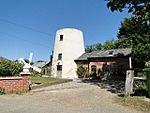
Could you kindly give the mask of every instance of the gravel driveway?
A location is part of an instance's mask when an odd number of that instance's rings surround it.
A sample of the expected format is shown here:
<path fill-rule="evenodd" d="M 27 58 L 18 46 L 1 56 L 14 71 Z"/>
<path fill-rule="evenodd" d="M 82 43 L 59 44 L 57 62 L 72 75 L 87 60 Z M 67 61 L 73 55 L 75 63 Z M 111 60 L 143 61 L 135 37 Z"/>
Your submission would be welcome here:
<path fill-rule="evenodd" d="M 116 103 L 113 102 L 113 99 L 116 95 L 109 92 L 95 85 L 92 85 L 88 83 L 77 83 L 77 81 L 73 81 L 73 82 L 56 85 L 38 89 L 34 90 L 31 92 L 26 94 L 20 95 L 1 95 L 0 98 L 0 113 L 141 113 L 143 112 L 136 111 L 130 108 L 121 106 Z"/>

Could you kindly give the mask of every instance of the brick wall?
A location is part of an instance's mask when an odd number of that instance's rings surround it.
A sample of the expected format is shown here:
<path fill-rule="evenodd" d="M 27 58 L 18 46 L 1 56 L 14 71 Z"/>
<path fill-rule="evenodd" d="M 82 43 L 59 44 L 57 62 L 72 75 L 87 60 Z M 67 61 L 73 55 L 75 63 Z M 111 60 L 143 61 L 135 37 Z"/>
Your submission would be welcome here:
<path fill-rule="evenodd" d="M 114 57 L 116 58 L 93 58 L 92 60 L 92 58 L 87 61 L 84 61 L 76 62 L 77 66 L 78 67 L 82 65 L 84 68 L 88 69 L 91 74 L 91 66 L 94 66 L 92 65 L 96 66 L 96 72 L 97 76 L 102 76 L 103 72 L 102 74 L 102 69 L 105 63 L 107 62 L 107 65 L 111 66 L 110 67 L 110 72 L 112 76 L 113 74 L 113 77 L 117 76 L 117 79 L 120 75 L 124 80 L 124 76 L 127 69 L 129 69 L 129 58 L 127 57 L 118 58 Z"/>
<path fill-rule="evenodd" d="M 113 67 L 117 66 L 115 67 L 118 68 L 117 71 L 119 69 L 118 66 L 123 66 L 123 69 L 119 70 L 121 71 L 129 69 L 129 61 L 128 57 L 124 57 L 126 58 L 116 58 L 102 59 L 92 59 L 89 63 L 89 70 L 91 73 L 91 67 L 92 65 L 96 65 L 97 69 L 97 73 L 99 69 L 102 71 L 103 66 L 107 61 L 107 65 L 111 65 L 110 66 L 112 69 L 113 70 L 115 69 Z"/>
<path fill-rule="evenodd" d="M 25 92 L 29 91 L 29 76 L 27 75 L 18 77 L 12 76 L 0 76 L 0 89 L 4 90 L 6 94 L 7 93 L 12 93 Z"/>

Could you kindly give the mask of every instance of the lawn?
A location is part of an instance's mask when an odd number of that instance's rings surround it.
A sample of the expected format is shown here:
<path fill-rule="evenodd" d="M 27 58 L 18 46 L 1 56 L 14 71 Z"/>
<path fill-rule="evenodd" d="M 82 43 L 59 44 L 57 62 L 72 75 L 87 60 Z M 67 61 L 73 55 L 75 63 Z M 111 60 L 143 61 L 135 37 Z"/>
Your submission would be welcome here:
<path fill-rule="evenodd" d="M 37 76 L 39 77 L 31 76 L 30 79 L 32 84 L 36 84 L 36 87 L 35 85 L 32 87 L 33 89 L 39 87 L 37 88 L 46 86 L 51 85 L 57 84 L 73 81 L 70 79 L 63 79 L 59 78 L 45 77 L 41 77 Z"/>
<path fill-rule="evenodd" d="M 115 101 L 120 104 L 124 106 L 128 106 L 137 110 L 144 111 L 144 112 L 148 112 L 149 113 L 150 111 L 150 106 L 150 99 L 148 99 L 147 100 L 148 100 L 149 100 L 149 101 L 147 101 L 146 100 L 147 99 L 145 97 L 135 96 L 132 96 L 128 97 L 116 97 Z"/>

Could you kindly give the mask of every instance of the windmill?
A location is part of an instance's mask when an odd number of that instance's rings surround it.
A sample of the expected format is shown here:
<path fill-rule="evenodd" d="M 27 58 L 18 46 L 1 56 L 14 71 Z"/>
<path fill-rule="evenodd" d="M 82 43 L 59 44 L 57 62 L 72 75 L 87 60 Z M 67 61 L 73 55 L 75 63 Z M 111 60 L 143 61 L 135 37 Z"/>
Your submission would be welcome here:
<path fill-rule="evenodd" d="M 33 66 L 31 65 L 33 54 L 34 53 L 30 53 L 29 57 L 28 61 L 29 60 L 28 64 L 23 58 L 20 58 L 18 59 L 19 63 L 23 64 L 24 66 L 23 67 L 23 71 L 29 71 L 30 67 L 31 68 L 35 71 L 40 73 L 41 71 L 41 69 L 35 66 Z"/>

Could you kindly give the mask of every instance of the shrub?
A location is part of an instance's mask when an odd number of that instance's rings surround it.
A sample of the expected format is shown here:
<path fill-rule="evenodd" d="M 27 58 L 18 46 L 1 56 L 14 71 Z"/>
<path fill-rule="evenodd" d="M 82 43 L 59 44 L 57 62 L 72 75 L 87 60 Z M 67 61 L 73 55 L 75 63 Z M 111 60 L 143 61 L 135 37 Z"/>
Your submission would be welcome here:
<path fill-rule="evenodd" d="M 79 78 L 83 78 L 90 77 L 90 74 L 87 69 L 86 69 L 82 66 L 81 66 L 77 68 L 77 74 Z"/>
<path fill-rule="evenodd" d="M 146 81 L 136 80 L 135 82 L 134 80 L 133 86 L 134 94 L 132 95 L 141 96 L 147 96 L 147 90 Z"/>
<path fill-rule="evenodd" d="M 0 87 L 0 95 L 1 95 L 5 94 L 5 90 L 4 89 Z"/>
<path fill-rule="evenodd" d="M 150 61 L 149 61 L 145 63 L 145 67 L 150 67 Z"/>
<path fill-rule="evenodd" d="M 97 79 L 98 77 L 96 73 L 97 72 L 91 72 L 90 76 L 94 79 Z"/>
<path fill-rule="evenodd" d="M 10 75 L 8 76 L 20 75 L 18 74 L 22 71 L 23 67 L 22 69 L 23 66 L 19 63 L 16 61 L 12 61 L 2 57 L 0 57 L 0 75 L 3 76 L 7 76 Z"/>
<path fill-rule="evenodd" d="M 134 81 L 134 82 L 133 86 L 135 90 L 147 90 L 146 83 L 146 81 Z"/>

